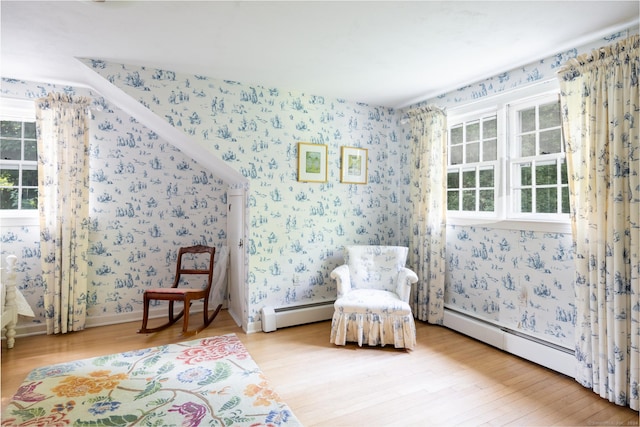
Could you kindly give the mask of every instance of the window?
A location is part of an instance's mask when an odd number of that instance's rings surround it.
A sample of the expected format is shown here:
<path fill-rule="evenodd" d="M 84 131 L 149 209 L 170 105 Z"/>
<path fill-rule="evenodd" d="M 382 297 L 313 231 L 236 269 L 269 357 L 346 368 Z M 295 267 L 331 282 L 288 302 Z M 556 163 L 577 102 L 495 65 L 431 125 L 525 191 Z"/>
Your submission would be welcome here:
<path fill-rule="evenodd" d="M 514 215 L 521 214 L 569 214 L 569 200 L 567 171 L 561 125 L 560 104 L 558 96 L 551 96 L 509 106 L 511 129 L 511 154 L 509 163 L 511 174 L 511 211 Z"/>
<path fill-rule="evenodd" d="M 567 171 L 561 123 L 559 95 L 556 91 L 534 96 L 512 95 L 484 103 L 474 111 L 469 108 L 449 113 L 449 127 L 447 181 L 447 203 L 448 219 L 474 219 L 568 222 L 569 201 Z"/>
<path fill-rule="evenodd" d="M 0 114 L 0 211 L 36 211 L 38 206 L 38 175 L 36 129 L 32 102 L 25 104 L 18 101 L 10 101 L 3 99 Z"/>
<path fill-rule="evenodd" d="M 460 212 L 495 212 L 496 172 L 498 166 L 497 135 L 497 119 L 494 112 L 468 121 L 462 121 L 449 128 L 449 167 L 447 173 L 447 202 L 448 210 Z"/>

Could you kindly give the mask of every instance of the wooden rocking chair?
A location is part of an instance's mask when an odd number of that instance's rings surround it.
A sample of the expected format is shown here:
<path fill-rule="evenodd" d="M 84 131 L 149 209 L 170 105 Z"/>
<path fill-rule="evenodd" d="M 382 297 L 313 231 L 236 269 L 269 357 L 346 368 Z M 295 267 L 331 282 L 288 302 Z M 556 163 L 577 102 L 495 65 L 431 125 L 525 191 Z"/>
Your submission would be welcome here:
<path fill-rule="evenodd" d="M 188 330 L 189 316 L 189 310 L 192 300 L 196 300 L 203 299 L 204 304 L 203 313 L 203 325 L 192 333 L 197 333 L 208 327 L 220 311 L 222 304 L 218 305 L 213 314 L 209 317 L 208 310 L 209 297 L 212 285 L 214 265 L 215 248 L 202 245 L 180 248 L 177 259 L 177 269 L 175 279 L 171 288 L 162 288 L 148 289 L 144 291 L 144 308 L 142 326 L 137 333 L 153 333 L 164 329 L 172 325 L 183 316 L 183 334 L 187 334 Z M 169 305 L 168 322 L 160 326 L 152 328 L 147 328 L 150 300 L 160 300 L 169 301 Z M 182 267 L 183 257 L 186 254 L 202 254 L 207 252 L 209 256 L 208 268 L 204 269 L 186 269 Z M 207 275 L 206 287 L 197 289 L 189 288 L 179 288 L 181 281 L 183 275 Z M 183 302 L 183 310 L 176 316 L 174 316 L 174 302 L 177 301 Z"/>

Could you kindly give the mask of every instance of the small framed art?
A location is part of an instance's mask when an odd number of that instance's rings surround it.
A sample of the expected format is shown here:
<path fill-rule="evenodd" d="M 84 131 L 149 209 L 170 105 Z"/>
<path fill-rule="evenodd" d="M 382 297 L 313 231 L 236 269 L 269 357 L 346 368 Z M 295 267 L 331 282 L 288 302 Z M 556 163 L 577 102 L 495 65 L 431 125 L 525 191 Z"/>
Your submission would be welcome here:
<path fill-rule="evenodd" d="M 315 144 L 300 142 L 298 144 L 298 181 L 303 182 L 327 182 L 327 178 L 328 150 L 327 145 L 321 144 Z"/>
<path fill-rule="evenodd" d="M 343 146 L 341 149 L 341 183 L 363 184 L 367 184 L 368 151 L 367 149 Z"/>

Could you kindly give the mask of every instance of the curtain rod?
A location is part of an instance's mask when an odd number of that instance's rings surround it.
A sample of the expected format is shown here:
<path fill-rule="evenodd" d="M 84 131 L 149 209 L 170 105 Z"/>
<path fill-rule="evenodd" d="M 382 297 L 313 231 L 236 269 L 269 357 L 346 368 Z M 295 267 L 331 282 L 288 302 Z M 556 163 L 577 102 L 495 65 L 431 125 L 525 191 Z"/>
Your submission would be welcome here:
<path fill-rule="evenodd" d="M 401 118 L 400 121 L 401 124 L 405 124 L 413 117 L 424 114 L 430 112 L 441 112 L 442 114 L 446 114 L 446 108 L 442 108 L 432 104 L 430 104 L 425 106 L 414 108 L 404 113 Z"/>

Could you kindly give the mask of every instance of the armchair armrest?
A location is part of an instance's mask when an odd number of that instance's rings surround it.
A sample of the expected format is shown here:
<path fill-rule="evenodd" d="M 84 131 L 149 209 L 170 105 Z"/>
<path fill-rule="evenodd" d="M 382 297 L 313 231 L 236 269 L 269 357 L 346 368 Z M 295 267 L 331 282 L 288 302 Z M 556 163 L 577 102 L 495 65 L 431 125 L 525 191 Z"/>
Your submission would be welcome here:
<path fill-rule="evenodd" d="M 418 277 L 416 273 L 411 270 L 404 267 L 399 270 L 398 275 L 397 289 L 396 292 L 401 300 L 405 302 L 409 302 L 410 293 L 412 284 L 417 283 Z"/>
<path fill-rule="evenodd" d="M 330 274 L 330 278 L 336 281 L 337 287 L 337 294 L 338 298 L 343 296 L 351 290 L 351 284 L 348 266 L 346 264 L 336 267 Z"/>

